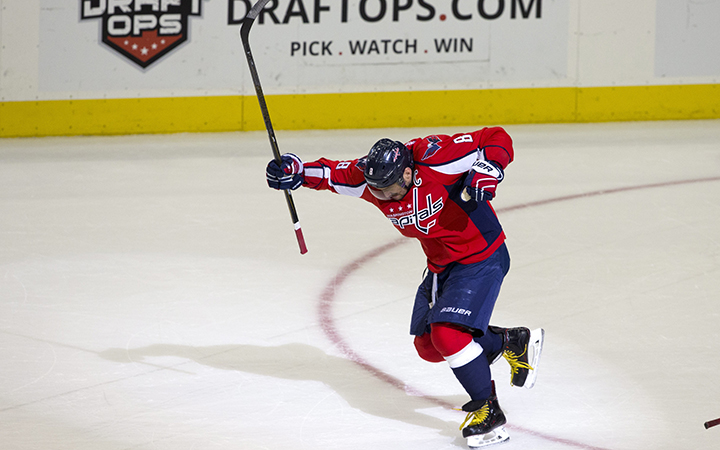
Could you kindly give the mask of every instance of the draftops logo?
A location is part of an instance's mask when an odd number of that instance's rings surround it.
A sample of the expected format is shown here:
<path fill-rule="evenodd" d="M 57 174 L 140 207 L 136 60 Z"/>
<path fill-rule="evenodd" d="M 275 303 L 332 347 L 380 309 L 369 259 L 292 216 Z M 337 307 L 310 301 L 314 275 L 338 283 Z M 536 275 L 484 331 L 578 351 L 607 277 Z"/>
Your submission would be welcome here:
<path fill-rule="evenodd" d="M 101 36 L 102 42 L 141 67 L 146 68 L 163 57 L 188 39 L 188 17 L 201 15 L 201 0 L 81 0 L 81 20 L 101 19 Z"/>

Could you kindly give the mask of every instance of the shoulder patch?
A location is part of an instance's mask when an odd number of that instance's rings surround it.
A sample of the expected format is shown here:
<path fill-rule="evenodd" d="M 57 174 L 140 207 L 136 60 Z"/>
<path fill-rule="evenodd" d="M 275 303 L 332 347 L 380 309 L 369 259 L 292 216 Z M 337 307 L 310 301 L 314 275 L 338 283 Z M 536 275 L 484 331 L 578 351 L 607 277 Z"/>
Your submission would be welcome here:
<path fill-rule="evenodd" d="M 427 149 L 424 154 L 421 160 L 425 160 L 431 157 L 441 148 L 439 144 L 442 140 L 437 136 L 432 136 L 426 137 L 427 143 L 428 141 Z"/>
<path fill-rule="evenodd" d="M 367 156 L 361 158 L 357 161 L 356 166 L 357 168 L 364 172 L 364 170 L 366 166 L 366 162 Z"/>

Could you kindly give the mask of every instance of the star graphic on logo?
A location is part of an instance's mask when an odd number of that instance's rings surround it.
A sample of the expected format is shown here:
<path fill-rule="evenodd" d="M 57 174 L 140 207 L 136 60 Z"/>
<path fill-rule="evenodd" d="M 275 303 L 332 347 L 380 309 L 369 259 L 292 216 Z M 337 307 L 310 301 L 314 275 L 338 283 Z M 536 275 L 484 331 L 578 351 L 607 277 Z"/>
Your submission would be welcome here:
<path fill-rule="evenodd" d="M 147 55 L 149 51 L 149 49 L 145 47 L 144 46 L 141 50 L 141 54 L 143 55 Z"/>
<path fill-rule="evenodd" d="M 394 212 L 394 208 L 390 208 L 390 210 L 389 210 L 391 213 Z"/>

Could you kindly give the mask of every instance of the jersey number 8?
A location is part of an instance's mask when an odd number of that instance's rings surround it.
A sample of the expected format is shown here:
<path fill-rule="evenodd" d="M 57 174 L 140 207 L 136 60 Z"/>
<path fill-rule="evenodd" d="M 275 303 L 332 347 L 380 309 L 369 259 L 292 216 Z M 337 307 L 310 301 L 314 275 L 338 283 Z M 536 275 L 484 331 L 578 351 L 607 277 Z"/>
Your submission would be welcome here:
<path fill-rule="evenodd" d="M 472 143 L 473 139 L 472 135 L 466 134 L 461 136 L 456 137 L 453 141 L 454 143 L 459 144 L 467 142 Z"/>

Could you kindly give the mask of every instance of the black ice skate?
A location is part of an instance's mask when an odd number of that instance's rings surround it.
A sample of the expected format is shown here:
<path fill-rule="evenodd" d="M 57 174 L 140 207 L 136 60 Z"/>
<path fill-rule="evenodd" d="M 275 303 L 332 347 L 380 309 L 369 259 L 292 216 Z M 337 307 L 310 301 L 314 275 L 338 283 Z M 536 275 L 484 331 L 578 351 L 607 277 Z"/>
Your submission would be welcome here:
<path fill-rule="evenodd" d="M 468 447 L 473 448 L 478 448 L 507 441 L 509 439 L 509 435 L 503 426 L 506 422 L 506 418 L 499 405 L 495 392 L 494 383 L 491 398 L 483 401 L 470 401 L 463 406 L 462 410 L 468 412 L 465 420 L 460 427 L 464 436 L 467 440 Z"/>
<path fill-rule="evenodd" d="M 531 331 L 527 328 L 522 327 L 514 328 L 504 328 L 489 326 L 489 331 L 503 336 L 503 348 L 499 351 L 493 354 L 488 354 L 488 360 L 491 365 L 502 355 L 511 366 L 511 385 L 518 387 L 532 388 L 535 384 L 537 373 L 536 369 L 541 355 L 544 338 L 544 329 L 536 329 Z M 533 353 L 531 359 L 529 353 Z"/>

